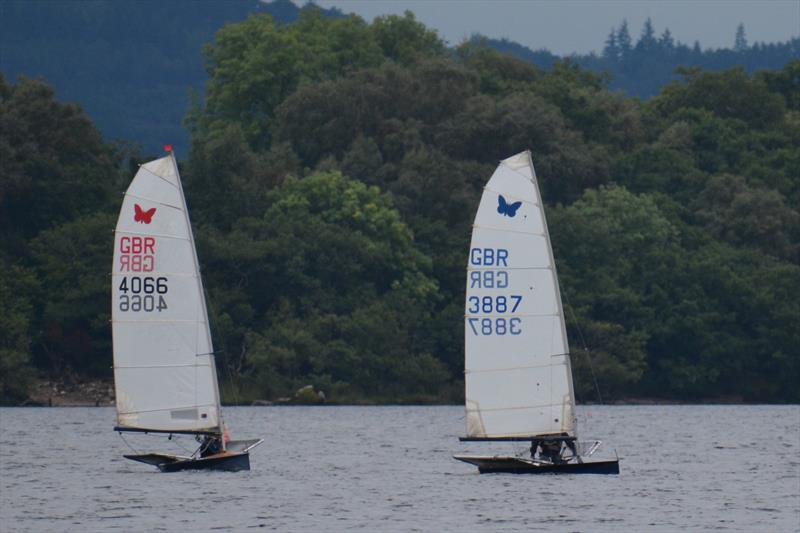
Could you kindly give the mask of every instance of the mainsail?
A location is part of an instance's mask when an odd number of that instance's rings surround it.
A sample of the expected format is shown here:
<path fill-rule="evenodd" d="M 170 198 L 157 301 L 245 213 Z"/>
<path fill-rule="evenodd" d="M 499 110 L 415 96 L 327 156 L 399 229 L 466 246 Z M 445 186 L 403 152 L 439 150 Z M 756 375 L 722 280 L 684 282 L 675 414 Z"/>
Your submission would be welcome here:
<path fill-rule="evenodd" d="M 116 228 L 112 282 L 112 312 L 114 355 L 114 372 L 118 429 L 175 432 L 222 432 L 218 386 L 204 295 L 189 217 L 174 154 L 143 164 L 126 192 Z"/>
<path fill-rule="evenodd" d="M 542 435 L 575 435 L 576 427 L 572 376 L 558 280 L 540 194 L 530 153 L 526 151 L 501 161 L 484 190 L 474 222 L 467 273 L 465 324 L 465 368 L 467 437 L 478 439 L 509 439 Z"/>

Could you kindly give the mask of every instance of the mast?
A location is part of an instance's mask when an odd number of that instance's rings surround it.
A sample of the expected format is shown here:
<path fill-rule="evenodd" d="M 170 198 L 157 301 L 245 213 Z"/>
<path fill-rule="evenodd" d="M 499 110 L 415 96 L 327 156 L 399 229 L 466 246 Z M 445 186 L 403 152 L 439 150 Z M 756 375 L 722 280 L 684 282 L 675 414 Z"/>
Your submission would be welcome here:
<path fill-rule="evenodd" d="M 541 204 L 542 222 L 549 252 L 552 263 L 552 270 L 556 295 L 556 299 L 558 306 L 558 313 L 560 317 L 561 334 L 563 339 L 565 350 L 565 364 L 567 372 L 567 381 L 568 385 L 570 410 L 573 418 L 572 427 L 572 435 L 577 441 L 578 433 L 578 427 L 576 414 L 573 376 L 571 368 L 571 359 L 565 323 L 565 315 L 563 309 L 563 303 L 560 291 L 560 285 L 548 227 L 544 209 L 544 203 L 542 199 Z M 526 150 L 525 152 L 532 177 L 532 180 L 537 193 L 537 197 L 541 199 L 541 194 L 530 150 Z"/>
<path fill-rule="evenodd" d="M 201 303 L 200 307 L 202 311 L 202 322 L 198 324 L 198 327 L 203 327 L 199 324 L 205 323 L 204 331 L 206 338 L 209 351 L 207 355 L 210 360 L 214 394 L 218 414 L 218 425 L 219 435 L 222 436 L 224 431 L 224 423 L 222 415 L 218 379 L 216 368 L 215 355 L 208 316 L 207 303 L 205 299 L 205 292 L 202 279 L 191 222 L 188 213 L 188 209 L 177 163 L 174 153 L 170 146 L 168 152 L 178 182 L 180 195 L 183 206 L 183 211 L 186 216 L 186 220 L 196 274 L 195 278 L 197 282 Z M 225 448 L 224 439 L 221 438 L 223 449 Z M 197 354 L 199 357 L 207 354 Z"/>

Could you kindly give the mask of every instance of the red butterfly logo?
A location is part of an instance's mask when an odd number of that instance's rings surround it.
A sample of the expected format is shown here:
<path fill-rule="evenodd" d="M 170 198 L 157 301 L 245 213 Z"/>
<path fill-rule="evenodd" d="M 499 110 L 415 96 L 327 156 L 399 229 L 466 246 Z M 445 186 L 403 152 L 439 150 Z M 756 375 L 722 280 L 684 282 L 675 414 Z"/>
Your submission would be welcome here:
<path fill-rule="evenodd" d="M 152 218 L 156 211 L 156 208 L 152 208 L 146 211 L 141 208 L 139 204 L 134 204 L 135 212 L 134 221 L 140 223 L 151 224 Z"/>

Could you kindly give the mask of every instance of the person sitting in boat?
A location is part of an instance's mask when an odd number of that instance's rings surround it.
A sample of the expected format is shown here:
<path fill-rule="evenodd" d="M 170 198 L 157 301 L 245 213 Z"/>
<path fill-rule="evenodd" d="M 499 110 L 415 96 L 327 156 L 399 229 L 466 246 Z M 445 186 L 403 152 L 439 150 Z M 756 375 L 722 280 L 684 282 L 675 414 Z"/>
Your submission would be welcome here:
<path fill-rule="evenodd" d="M 564 462 L 561 456 L 562 445 L 561 441 L 554 441 L 556 440 L 548 441 L 547 440 L 539 442 L 539 457 L 542 459 L 547 460 L 555 464 Z"/>
<path fill-rule="evenodd" d="M 215 435 L 206 435 L 202 440 L 200 447 L 200 457 L 203 458 L 216 454 L 222 451 L 222 445 L 219 437 Z"/>

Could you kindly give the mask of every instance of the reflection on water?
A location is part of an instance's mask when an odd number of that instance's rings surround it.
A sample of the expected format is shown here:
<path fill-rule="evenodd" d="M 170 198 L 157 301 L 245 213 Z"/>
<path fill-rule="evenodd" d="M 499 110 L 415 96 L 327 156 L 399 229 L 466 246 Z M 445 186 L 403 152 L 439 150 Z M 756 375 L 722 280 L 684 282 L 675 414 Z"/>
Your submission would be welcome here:
<path fill-rule="evenodd" d="M 789 532 L 800 528 L 800 406 L 579 406 L 581 437 L 605 440 L 598 454 L 622 457 L 620 476 L 478 474 L 475 467 L 451 459 L 452 453 L 513 453 L 511 444 L 459 443 L 464 423 L 462 407 L 411 407 L 233 407 L 224 410 L 234 438 L 264 437 L 266 442 L 251 454 L 252 471 L 236 473 L 194 472 L 163 474 L 150 467 L 121 458 L 132 450 L 190 453 L 196 444 L 189 436 L 168 441 L 164 436 L 128 435 L 124 440 L 111 430 L 115 413 L 109 408 L 0 408 L 0 531 L 186 531 L 270 529 L 281 531 L 388 531 L 663 531 L 700 530 Z"/>

